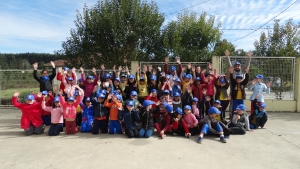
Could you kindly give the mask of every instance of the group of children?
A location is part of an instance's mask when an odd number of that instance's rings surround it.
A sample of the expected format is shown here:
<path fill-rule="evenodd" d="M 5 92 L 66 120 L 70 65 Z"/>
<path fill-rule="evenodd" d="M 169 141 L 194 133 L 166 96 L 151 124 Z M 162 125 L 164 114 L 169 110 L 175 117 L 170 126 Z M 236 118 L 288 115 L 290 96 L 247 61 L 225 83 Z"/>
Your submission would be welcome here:
<path fill-rule="evenodd" d="M 40 84 L 40 92 L 36 94 L 32 93 L 26 97 L 26 103 L 19 103 L 17 98 L 20 93 L 15 93 L 12 99 L 13 105 L 22 110 L 21 125 L 26 135 L 37 134 L 43 134 L 45 126 L 49 126 L 48 135 L 53 136 L 59 135 L 64 129 L 66 134 L 74 134 L 79 131 L 84 132 L 98 133 L 121 134 L 125 133 L 129 138 L 138 137 L 150 138 L 156 128 L 158 137 L 165 138 L 167 133 L 176 136 L 184 136 L 188 138 L 195 135 L 199 135 L 197 142 L 201 143 L 204 135 L 212 134 L 220 136 L 220 141 L 225 143 L 231 134 L 243 134 L 259 127 L 263 128 L 267 120 L 266 105 L 263 99 L 262 92 L 270 92 L 270 83 L 264 84 L 262 75 L 257 75 L 247 90 L 253 90 L 251 97 L 251 113 L 248 117 L 244 103 L 246 96 L 245 89 L 249 81 L 249 69 L 252 52 L 248 53 L 246 65 L 242 68 L 240 62 L 231 63 L 228 51 L 224 51 L 228 61 L 228 73 L 217 77 L 213 72 L 209 63 L 208 70 L 188 64 L 187 69 L 182 66 L 179 58 L 175 58 L 179 68 L 174 66 L 168 67 L 169 58 L 165 58 L 164 72 L 158 66 L 156 70 L 150 65 L 136 68 L 136 74 L 130 74 L 127 66 L 124 73 L 121 66 L 117 72 L 114 65 L 112 74 L 104 73 L 106 68 L 102 65 L 99 77 L 94 67 L 91 75 L 85 76 L 84 68 L 80 68 L 81 72 L 81 78 L 77 80 L 76 69 L 58 68 L 58 75 L 55 74 L 55 66 L 52 61 L 53 71 L 49 77 L 47 70 L 43 70 L 41 78 L 37 76 L 37 64 L 34 64 L 34 77 Z M 52 86 L 52 80 L 55 76 L 61 82 L 58 94 Z M 227 121 L 225 112 L 230 104 L 229 122 Z M 226 92 L 230 87 L 230 93 Z"/>

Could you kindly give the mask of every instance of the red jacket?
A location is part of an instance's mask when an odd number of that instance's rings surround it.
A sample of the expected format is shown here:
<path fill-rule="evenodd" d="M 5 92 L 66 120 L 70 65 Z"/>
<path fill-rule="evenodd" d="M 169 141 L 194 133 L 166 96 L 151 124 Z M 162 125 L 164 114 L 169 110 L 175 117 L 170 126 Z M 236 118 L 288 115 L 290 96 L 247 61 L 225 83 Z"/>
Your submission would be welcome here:
<path fill-rule="evenodd" d="M 22 114 L 20 122 L 21 124 L 21 128 L 26 129 L 28 129 L 31 123 L 36 127 L 41 126 L 43 123 L 43 121 L 41 117 L 40 111 L 41 107 L 41 103 L 38 103 L 36 102 L 32 104 L 23 103 L 19 103 L 17 99 L 17 97 L 12 97 L 12 103 L 13 105 L 21 110 Z"/>
<path fill-rule="evenodd" d="M 48 95 L 49 98 L 48 99 L 46 103 L 46 107 L 51 107 L 52 103 L 54 99 L 53 95 Z M 49 115 L 51 115 L 51 112 L 47 111 L 45 111 L 45 110 L 41 108 L 40 112 L 42 116 Z M 35 95 L 35 100 L 40 103 L 42 103 L 43 99 L 42 97 L 37 97 L 35 94 L 34 97 Z"/>
<path fill-rule="evenodd" d="M 157 97 L 152 97 L 149 95 L 143 100 L 150 100 L 156 103 L 157 102 L 159 101 Z M 153 104 L 152 107 L 154 109 L 156 109 L 156 104 Z"/>
<path fill-rule="evenodd" d="M 204 84 L 200 84 L 200 86 L 199 87 L 194 84 L 193 84 L 191 88 L 193 96 L 194 97 L 198 98 L 199 102 L 202 102 L 203 96 L 203 92 L 202 92 L 204 87 L 205 89 L 206 87 L 206 85 Z"/>
<path fill-rule="evenodd" d="M 216 75 L 213 75 L 213 80 L 209 80 L 208 82 L 205 82 L 205 78 L 204 74 L 201 73 L 201 77 L 202 83 L 206 85 L 205 87 L 207 90 L 207 91 L 206 95 L 209 96 L 213 96 L 215 94 L 214 91 L 214 84 L 217 78 L 216 79 Z"/>
<path fill-rule="evenodd" d="M 60 86 L 60 90 L 63 90 L 64 92 L 65 87 L 64 83 L 62 81 L 63 74 L 62 76 L 61 72 L 58 72 L 57 77 L 56 77 L 58 81 L 61 81 Z M 72 72 L 72 77 L 75 81 L 75 76 Z M 66 80 L 67 82 L 67 79 Z"/>
<path fill-rule="evenodd" d="M 69 104 L 64 100 L 63 96 L 60 96 L 60 101 L 61 105 L 63 108 L 63 115 L 65 119 L 67 118 L 71 119 L 75 119 L 76 117 L 76 109 L 80 102 L 81 102 L 81 97 L 83 96 L 79 96 L 73 104 Z"/>
<path fill-rule="evenodd" d="M 189 130 L 184 120 L 180 119 L 182 123 L 182 126 L 185 132 L 185 133 L 189 133 Z M 178 124 L 180 123 L 175 121 L 171 124 L 173 125 L 173 130 L 177 130 L 178 128 Z"/>

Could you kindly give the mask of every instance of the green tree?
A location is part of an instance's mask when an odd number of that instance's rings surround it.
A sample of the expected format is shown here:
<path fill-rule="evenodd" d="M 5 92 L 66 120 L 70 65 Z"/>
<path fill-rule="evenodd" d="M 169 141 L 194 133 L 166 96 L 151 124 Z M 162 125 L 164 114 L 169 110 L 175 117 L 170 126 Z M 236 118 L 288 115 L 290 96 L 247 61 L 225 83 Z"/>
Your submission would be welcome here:
<path fill-rule="evenodd" d="M 209 16 L 204 12 L 199 16 L 194 12 L 190 13 L 186 11 L 182 14 L 178 15 L 177 21 L 173 21 L 166 25 L 163 30 L 162 35 L 165 48 L 167 52 L 176 57 L 181 57 L 181 61 L 205 61 L 210 60 L 213 53 L 212 52 L 216 44 L 216 43 L 220 41 L 221 33 L 219 29 L 220 23 L 217 24 L 217 27 L 215 27 L 215 16 Z"/>
<path fill-rule="evenodd" d="M 236 54 L 235 49 L 235 47 L 230 41 L 229 43 L 226 39 L 222 39 L 224 40 L 217 42 L 214 48 L 213 55 L 218 56 L 224 56 L 225 49 L 226 50 L 228 50 L 229 51 L 231 56 L 237 55 Z"/>
<path fill-rule="evenodd" d="M 160 28 L 164 20 L 164 16 L 159 13 L 157 5 L 153 2 L 149 3 L 145 1 L 141 2 L 140 0 L 105 0 L 100 2 L 100 1 L 94 6 L 90 8 L 84 6 L 82 14 L 77 11 L 77 18 L 75 22 L 76 29 L 71 29 L 71 36 L 67 38 L 67 40 L 62 43 L 62 49 L 56 52 L 57 54 L 64 55 L 70 65 L 77 67 L 81 66 L 90 67 L 98 66 L 103 63 L 109 66 L 122 64 L 124 59 L 131 60 L 147 60 L 154 59 L 164 51 L 162 48 L 162 42 L 160 39 Z"/>

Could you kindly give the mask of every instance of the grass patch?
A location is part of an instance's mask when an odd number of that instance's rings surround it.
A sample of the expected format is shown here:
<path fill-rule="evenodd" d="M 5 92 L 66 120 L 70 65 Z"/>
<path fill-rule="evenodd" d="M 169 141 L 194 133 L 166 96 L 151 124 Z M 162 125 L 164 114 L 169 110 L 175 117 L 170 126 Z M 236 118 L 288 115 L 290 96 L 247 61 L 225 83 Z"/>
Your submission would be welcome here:
<path fill-rule="evenodd" d="M 35 93 L 39 92 L 39 88 L 13 88 L 9 89 L 1 90 L 0 94 L 0 98 L 3 99 L 7 99 L 11 98 L 14 93 L 15 92 L 17 91 L 21 93 L 28 92 L 29 95 L 30 93 L 30 91 L 34 91 L 34 93 Z"/>

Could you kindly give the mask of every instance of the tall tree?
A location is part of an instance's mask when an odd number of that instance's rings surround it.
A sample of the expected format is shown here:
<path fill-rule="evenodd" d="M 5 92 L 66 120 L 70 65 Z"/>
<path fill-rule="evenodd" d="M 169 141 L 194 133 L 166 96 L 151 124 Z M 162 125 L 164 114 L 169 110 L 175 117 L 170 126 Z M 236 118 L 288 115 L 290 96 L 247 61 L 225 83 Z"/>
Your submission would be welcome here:
<path fill-rule="evenodd" d="M 109 66 L 122 64 L 123 60 L 145 60 L 154 59 L 164 51 L 158 42 L 162 43 L 160 39 L 160 28 L 164 20 L 164 16 L 159 13 L 157 5 L 153 2 L 149 3 L 145 1 L 141 2 L 140 0 L 106 0 L 99 2 L 91 8 L 84 6 L 82 14 L 77 11 L 77 18 L 75 22 L 76 29 L 71 29 L 71 36 L 67 38 L 67 40 L 62 43 L 62 49 L 56 52 L 59 54 L 64 55 L 69 63 L 70 64 L 77 67 L 82 66 L 90 67 L 95 66 L 99 66 L 102 62 Z"/>
<path fill-rule="evenodd" d="M 230 41 L 229 43 L 226 39 L 222 39 L 224 40 L 217 42 L 214 48 L 213 54 L 216 56 L 224 56 L 224 54 L 225 50 L 228 50 L 232 56 L 236 55 L 235 47 Z"/>
<path fill-rule="evenodd" d="M 181 57 L 183 61 L 206 61 L 210 59 L 211 55 L 216 43 L 220 41 L 221 33 L 219 29 L 220 23 L 215 26 L 215 16 L 208 16 L 204 11 L 199 17 L 196 12 L 189 13 L 187 10 L 183 13 L 178 15 L 177 21 L 173 21 L 164 27 L 162 34 L 164 41 L 164 45 L 168 53 L 170 53 L 172 56 Z"/>

